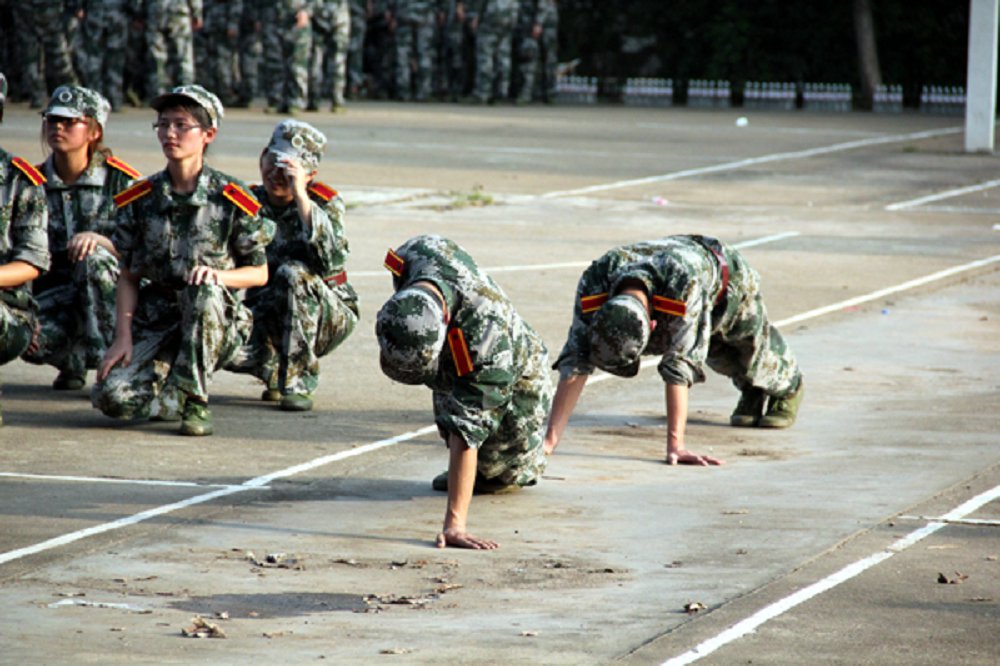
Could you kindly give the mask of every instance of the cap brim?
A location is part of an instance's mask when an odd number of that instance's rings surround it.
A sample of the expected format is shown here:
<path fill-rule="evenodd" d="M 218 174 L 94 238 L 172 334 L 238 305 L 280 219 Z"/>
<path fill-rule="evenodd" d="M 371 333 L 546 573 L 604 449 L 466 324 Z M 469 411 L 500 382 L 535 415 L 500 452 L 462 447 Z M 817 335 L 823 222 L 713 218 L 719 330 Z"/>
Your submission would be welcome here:
<path fill-rule="evenodd" d="M 625 366 L 620 366 L 613 368 L 601 368 L 606 372 L 613 375 L 625 378 L 630 378 L 635 376 L 638 374 L 640 367 L 640 361 L 636 360 L 635 362 Z"/>
<path fill-rule="evenodd" d="M 81 118 L 88 117 L 87 114 L 83 113 L 76 109 L 74 109 L 64 106 L 53 106 L 43 111 L 42 115 L 46 116 L 50 115 L 67 118 Z"/>
<path fill-rule="evenodd" d="M 193 103 L 200 108 L 205 110 L 211 123 L 211 127 L 217 127 L 218 121 L 213 118 L 213 111 L 209 109 L 196 97 L 181 93 L 169 92 L 160 95 L 152 99 L 149 106 L 160 113 L 164 109 Z"/>

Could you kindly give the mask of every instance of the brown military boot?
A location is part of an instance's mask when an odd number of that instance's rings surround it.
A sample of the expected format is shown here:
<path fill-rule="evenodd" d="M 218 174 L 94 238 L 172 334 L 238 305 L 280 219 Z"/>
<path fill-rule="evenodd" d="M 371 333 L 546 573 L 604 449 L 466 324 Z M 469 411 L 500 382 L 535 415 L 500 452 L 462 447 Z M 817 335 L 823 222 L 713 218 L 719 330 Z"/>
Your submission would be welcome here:
<path fill-rule="evenodd" d="M 798 410 L 804 394 L 804 388 L 801 379 L 795 392 L 782 398 L 771 398 L 769 407 L 766 414 L 759 419 L 758 426 L 765 428 L 787 428 L 793 425 L 796 419 Z"/>
<path fill-rule="evenodd" d="M 751 387 L 742 391 L 740 399 L 730 419 L 731 425 L 735 427 L 756 427 L 759 421 L 764 412 L 764 408 L 767 396 L 763 390 L 755 387 Z"/>

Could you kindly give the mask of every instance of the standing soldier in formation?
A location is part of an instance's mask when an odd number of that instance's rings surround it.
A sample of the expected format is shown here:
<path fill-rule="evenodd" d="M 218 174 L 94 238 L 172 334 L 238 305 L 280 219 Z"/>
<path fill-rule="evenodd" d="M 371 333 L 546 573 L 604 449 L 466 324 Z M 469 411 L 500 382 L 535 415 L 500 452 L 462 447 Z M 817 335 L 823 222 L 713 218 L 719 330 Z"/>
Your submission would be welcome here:
<path fill-rule="evenodd" d="M 43 185 L 46 178 L 24 158 L 15 157 L 0 148 L 0 366 L 19 358 L 29 346 L 36 324 L 36 305 L 30 290 L 30 283 L 48 269 L 50 259 L 46 234 L 47 211 Z M 8 88 L 6 78 L 0 72 L 0 122 L 2 122 Z M 0 426 L 4 422 L 0 411 Z"/>
<path fill-rule="evenodd" d="M 83 0 L 81 8 L 81 51 L 80 56 L 82 81 L 84 85 L 104 95 L 109 102 L 112 110 L 117 111 L 122 108 L 124 101 L 123 79 L 126 66 L 126 56 L 131 18 L 130 0 Z"/>
<path fill-rule="evenodd" d="M 264 18 L 263 48 L 267 87 L 268 111 L 274 113 L 294 113 L 305 108 L 308 100 L 309 69 L 312 39 L 311 21 L 313 4 L 311 0 L 276 0 L 265 5 Z"/>
<path fill-rule="evenodd" d="M 102 142 L 111 104 L 97 92 L 80 86 L 64 86 L 56 89 L 43 113 L 43 134 L 52 153 L 39 168 L 45 176 L 48 207 L 48 245 L 51 257 L 51 270 L 33 283 L 33 291 L 39 306 L 37 332 L 24 360 L 34 363 L 53 365 L 60 371 L 52 386 L 58 390 L 78 390 L 84 386 L 87 369 L 97 367 L 114 335 L 115 289 L 119 275 L 118 254 L 111 241 L 115 225 L 114 196 L 141 174 L 114 156 Z"/>
<path fill-rule="evenodd" d="M 149 83 L 146 93 L 152 96 L 161 95 L 172 86 L 189 85 L 194 82 L 194 62 L 193 35 L 203 27 L 203 8 L 201 0 L 142 0 L 143 10 L 140 15 L 145 29 L 146 45 L 150 59 Z"/>
<path fill-rule="evenodd" d="M 780 333 L 770 324 L 760 293 L 760 277 L 738 251 L 712 238 L 697 236 L 673 236 L 663 239 L 615 248 L 593 262 L 579 280 L 569 337 L 554 367 L 561 373 L 544 446 L 549 453 L 556 448 L 570 416 L 595 366 L 618 376 L 631 377 L 638 373 L 641 355 L 663 355 L 657 369 L 665 383 L 667 420 L 666 463 L 672 464 L 716 465 L 723 461 L 686 450 L 684 440 L 687 419 L 689 386 L 705 381 L 705 365 L 730 378 L 742 395 L 730 419 L 733 426 L 783 428 L 793 425 L 803 394 L 802 379 L 798 364 Z"/>
<path fill-rule="evenodd" d="M 357 98 L 365 86 L 364 61 L 364 46 L 367 30 L 367 23 L 371 13 L 372 0 L 349 0 L 350 20 L 350 35 L 346 68 L 347 68 L 347 85 L 346 98 L 351 99 Z"/>
<path fill-rule="evenodd" d="M 197 436 L 213 434 L 213 422 L 208 405 L 208 385 L 214 371 L 225 364 L 248 340 L 252 327 L 251 314 L 241 301 L 242 290 L 267 284 L 266 246 L 273 234 L 273 224 L 258 214 L 260 205 L 243 185 L 204 163 L 205 151 L 216 137 L 224 109 L 216 96 L 198 85 L 177 87 L 151 101 L 158 113 L 154 127 L 167 163 L 165 169 L 129 187 L 114 198 L 119 211 L 112 243 L 121 255 L 121 273 L 117 288 L 115 337 L 99 367 L 92 403 L 108 416 L 125 419 L 181 420 L 180 434 Z"/>
<path fill-rule="evenodd" d="M 442 8 L 440 16 L 440 38 L 439 58 L 437 63 L 438 69 L 439 90 L 444 98 L 454 102 L 464 94 L 466 65 L 465 60 L 465 3 L 461 0 L 442 0 Z"/>
<path fill-rule="evenodd" d="M 204 23 L 202 28 L 196 35 L 195 39 L 197 46 L 197 78 L 208 88 L 216 91 L 225 106 L 235 104 L 237 100 L 237 92 L 234 77 L 234 67 L 239 41 L 239 33 L 244 11 L 244 0 L 204 0 Z"/>
<path fill-rule="evenodd" d="M 474 32 L 476 41 L 475 57 L 476 67 L 476 80 L 474 93 L 469 102 L 481 104 L 507 100 L 510 92 L 512 54 L 511 49 L 512 36 L 517 19 L 518 7 L 518 0 L 469 0 L 469 11 L 470 28 Z"/>
<path fill-rule="evenodd" d="M 437 545 L 481 549 L 497 548 L 496 542 L 474 536 L 465 530 L 473 491 L 488 492 L 536 484 L 544 468 L 543 435 L 552 393 L 546 348 L 539 335 L 521 319 L 502 290 L 459 245 L 439 236 L 418 236 L 386 255 L 386 266 L 393 274 L 394 294 L 379 311 L 376 326 L 382 371 L 391 379 L 408 384 L 423 384 L 432 389 L 436 425 L 449 450 L 449 470 L 432 481 L 433 488 L 449 492 L 443 529 L 437 538 Z"/>
<path fill-rule="evenodd" d="M 70 57 L 68 43 L 64 28 L 66 3 L 61 1 L 43 0 L 26 0 L 14 5 L 15 30 L 22 47 L 20 51 L 21 79 L 19 83 L 27 92 L 32 108 L 41 108 L 51 91 L 61 85 L 77 84 L 78 80 Z M 44 76 L 42 65 L 44 60 Z"/>
<path fill-rule="evenodd" d="M 518 103 L 528 103 L 535 99 L 539 99 L 546 103 L 551 103 L 555 100 L 556 83 L 558 25 L 558 11 L 557 0 L 521 0 L 519 23 L 521 36 L 519 47 L 520 88 L 517 97 Z"/>
<path fill-rule="evenodd" d="M 241 108 L 248 108 L 262 89 L 261 82 L 262 43 L 264 10 L 263 4 L 266 0 L 243 0 L 243 10 L 239 26 L 239 65 L 240 77 L 238 97 L 234 106 Z"/>
<path fill-rule="evenodd" d="M 311 409 L 320 374 L 319 359 L 336 349 L 353 331 L 359 315 L 356 293 L 348 282 L 344 267 L 349 250 L 343 229 L 344 203 L 335 190 L 315 178 L 326 140 L 325 136 L 311 125 L 295 120 L 285 120 L 278 124 L 260 159 L 262 185 L 253 187 L 252 193 L 263 205 L 261 214 L 277 223 L 275 236 L 267 248 L 269 279 L 267 286 L 249 290 L 246 302 L 253 312 L 253 332 L 250 342 L 226 368 L 233 371 L 253 374 L 266 384 L 261 399 L 280 403 L 280 408 L 287 411 L 307 411 Z"/>
<path fill-rule="evenodd" d="M 373 90 L 370 96 L 379 99 L 388 99 L 391 95 L 394 85 L 394 22 L 392 8 L 392 0 L 370 0 L 371 13 L 368 21 L 367 34 L 365 45 L 366 59 L 371 69 L 371 78 Z"/>
<path fill-rule="evenodd" d="M 396 99 L 403 101 L 415 100 L 421 103 L 430 99 L 433 70 L 433 45 L 438 13 L 436 9 L 434 0 L 396 0 L 393 16 L 396 61 L 395 66 Z"/>
<path fill-rule="evenodd" d="M 309 110 L 318 110 L 321 99 L 332 99 L 332 111 L 337 112 L 344 107 L 344 94 L 346 83 L 348 50 L 350 42 L 351 18 L 348 0 L 318 0 L 312 21 L 313 37 L 309 90 Z"/>

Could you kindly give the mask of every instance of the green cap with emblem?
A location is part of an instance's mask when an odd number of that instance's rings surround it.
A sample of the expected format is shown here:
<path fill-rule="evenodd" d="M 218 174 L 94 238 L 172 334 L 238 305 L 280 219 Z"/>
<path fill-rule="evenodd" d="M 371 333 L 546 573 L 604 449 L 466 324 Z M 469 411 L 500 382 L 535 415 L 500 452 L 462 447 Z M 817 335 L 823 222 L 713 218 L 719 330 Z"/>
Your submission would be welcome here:
<path fill-rule="evenodd" d="M 153 109 L 161 111 L 181 101 L 192 101 L 205 110 L 209 117 L 212 128 L 218 128 L 221 120 L 224 115 L 224 107 L 217 96 L 200 85 L 182 85 L 174 88 L 170 91 L 154 98 L 150 104 Z"/>
<path fill-rule="evenodd" d="M 267 151 L 275 155 L 279 160 L 291 158 L 298 160 L 307 171 L 314 171 L 318 168 L 327 140 L 326 136 L 312 125 L 298 120 L 287 119 L 278 123 L 274 130 L 270 141 L 267 147 Z"/>
<path fill-rule="evenodd" d="M 50 116 L 66 118 L 93 118 L 104 128 L 110 111 L 110 105 L 106 98 L 98 92 L 85 87 L 73 85 L 66 85 L 56 88 L 53 92 L 47 105 L 41 113 L 44 116 Z"/>

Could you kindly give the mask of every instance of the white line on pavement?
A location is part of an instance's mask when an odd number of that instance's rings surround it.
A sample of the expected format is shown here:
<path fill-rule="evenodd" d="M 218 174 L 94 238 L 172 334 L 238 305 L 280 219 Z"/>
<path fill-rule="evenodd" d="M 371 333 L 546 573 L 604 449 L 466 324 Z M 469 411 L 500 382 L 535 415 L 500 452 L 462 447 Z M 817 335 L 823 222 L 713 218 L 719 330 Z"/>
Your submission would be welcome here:
<path fill-rule="evenodd" d="M 910 533 L 885 549 L 855 562 L 832 574 L 768 606 L 717 635 L 700 643 L 692 650 L 663 662 L 663 666 L 682 666 L 691 663 L 756 630 L 759 626 L 818 595 L 835 587 L 924 539 L 946 526 L 949 521 L 960 520 L 982 506 L 1000 497 L 1000 485 L 972 498 L 941 517 L 941 521 L 935 521 Z"/>
<path fill-rule="evenodd" d="M 218 488 L 239 487 L 229 484 L 203 484 L 192 482 L 128 479 L 104 477 L 89 477 L 54 475 L 46 475 L 22 473 L 0 472 L 0 477 L 11 478 L 20 478 L 38 480 L 48 480 L 68 482 L 78 482 L 140 485 L 172 487 Z"/>
<path fill-rule="evenodd" d="M 962 131 L 961 127 L 954 127 L 906 134 L 885 136 L 863 139 L 797 151 L 778 153 L 713 165 L 683 170 L 661 175 L 595 185 L 571 190 L 555 191 L 540 195 L 541 198 L 554 198 L 592 193 L 674 180 L 714 173 L 734 170 L 766 163 L 805 158 L 869 146 L 948 135 Z"/>
<path fill-rule="evenodd" d="M 1000 185 L 1000 178 L 975 185 L 945 191 L 905 201 L 893 203 L 885 206 L 885 210 L 890 211 L 896 211 L 911 208 L 932 202 L 976 192 L 987 190 Z"/>
<path fill-rule="evenodd" d="M 404 442 L 436 431 L 436 426 L 432 425 L 423 428 L 326 456 L 249 480 L 238 486 L 230 486 L 178 502 L 158 507 L 114 521 L 64 535 L 24 548 L 0 554 L 0 564 L 65 545 L 90 536 L 128 526 L 181 509 L 201 504 L 239 492 L 261 489 L 273 480 L 290 476 L 325 465 Z M 986 259 L 972 262 L 916 280 L 823 308 L 819 308 L 774 324 L 779 326 L 816 317 L 841 309 L 849 304 L 865 302 L 889 293 L 894 293 L 999 261 L 1000 255 Z M 588 382 L 592 383 L 605 380 L 613 376 L 605 373 L 596 373 Z M 655 360 L 643 362 L 641 367 L 645 368 L 656 364 Z M 948 515 L 943 518 L 957 517 Z"/>

